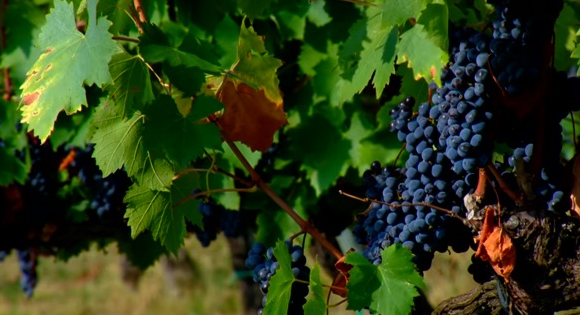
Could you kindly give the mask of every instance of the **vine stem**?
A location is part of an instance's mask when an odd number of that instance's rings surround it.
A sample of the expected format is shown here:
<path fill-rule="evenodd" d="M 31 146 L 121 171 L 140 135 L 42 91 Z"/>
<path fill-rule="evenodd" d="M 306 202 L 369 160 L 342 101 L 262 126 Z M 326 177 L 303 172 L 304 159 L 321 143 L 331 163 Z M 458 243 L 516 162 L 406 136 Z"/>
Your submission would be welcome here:
<path fill-rule="evenodd" d="M 222 128 L 223 137 L 225 141 L 242 164 L 250 174 L 252 178 L 257 184 L 257 186 L 261 189 L 277 204 L 300 226 L 301 230 L 311 235 L 315 239 L 334 256 L 339 259 L 343 256 L 342 252 L 333 245 L 310 223 L 301 218 L 286 202 L 271 189 L 268 184 L 263 181 L 259 175 L 249 163 L 243 154 L 239 149 L 225 134 L 224 130 Z"/>
<path fill-rule="evenodd" d="M 0 8 L 0 50 L 5 51 L 7 46 L 6 33 L 6 28 L 4 24 L 6 12 L 7 12 L 8 0 L 2 0 Z M 6 67 L 3 71 L 4 75 L 4 92 L 3 99 L 8 102 L 11 98 L 13 93 L 13 85 L 10 76 L 10 69 Z"/>
<path fill-rule="evenodd" d="M 215 189 L 206 191 L 202 191 L 198 193 L 188 195 L 188 196 L 181 199 L 176 203 L 174 207 L 177 207 L 190 200 L 192 200 L 203 196 L 207 196 L 213 193 L 235 192 L 254 192 L 257 190 L 254 188 L 228 188 L 224 189 Z"/>
<path fill-rule="evenodd" d="M 140 41 L 139 39 L 123 36 L 116 35 L 112 37 L 113 40 L 124 41 L 136 43 L 140 43 Z"/>
<path fill-rule="evenodd" d="M 368 198 L 362 198 L 345 192 L 340 189 L 339 194 L 343 195 L 349 198 L 357 200 L 365 203 L 369 203 L 373 202 L 395 208 L 400 208 L 404 206 L 425 206 L 445 213 L 462 221 L 465 220 L 452 211 L 448 209 L 427 203 L 428 202 L 415 203 L 401 204 L 397 204 L 385 202 Z"/>
<path fill-rule="evenodd" d="M 505 181 L 504 181 L 499 172 L 492 163 L 488 163 L 487 168 L 495 178 L 498 183 L 500 188 L 508 197 L 514 201 L 514 202 L 519 203 L 521 202 L 522 198 L 521 194 L 519 194 L 513 191 Z"/>
<path fill-rule="evenodd" d="M 144 32 L 142 23 L 147 23 L 147 18 L 141 3 L 141 0 L 134 0 L 133 3 L 134 3 L 134 7 L 136 11 L 138 14 L 138 19 L 134 19 L 134 21 L 136 25 L 139 30 L 139 34 L 143 34 Z"/>

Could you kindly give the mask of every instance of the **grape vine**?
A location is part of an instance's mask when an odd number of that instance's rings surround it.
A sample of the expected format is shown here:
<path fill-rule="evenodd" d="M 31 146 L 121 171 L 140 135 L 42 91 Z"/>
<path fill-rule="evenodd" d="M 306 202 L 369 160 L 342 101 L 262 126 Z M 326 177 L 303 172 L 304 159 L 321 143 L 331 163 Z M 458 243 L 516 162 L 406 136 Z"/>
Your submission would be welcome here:
<path fill-rule="evenodd" d="M 145 269 L 163 255 L 177 255 L 186 237 L 195 237 L 205 248 L 219 237 L 250 240 L 245 266 L 263 295 L 257 314 L 327 314 L 335 306 L 326 295 L 335 295 L 349 310 L 383 314 L 471 314 L 477 307 L 494 313 L 543 314 L 580 306 L 577 282 L 579 209 L 576 152 L 580 101 L 579 56 L 580 4 L 570 0 L 404 1 L 244 1 L 218 0 L 213 2 L 183 1 L 59 0 L 30 3 L 4 0 L 0 6 L 0 66 L 2 73 L 0 112 L 0 261 L 15 252 L 21 265 L 21 289 L 30 298 L 42 277 L 36 270 L 45 255 L 66 259 L 98 244 L 116 243 L 135 266 Z M 469 272 L 482 287 L 435 306 L 428 305 L 422 274 L 430 269 L 437 253 L 473 251 Z M 323 268 L 332 279 L 328 284 L 320 274 Z"/>

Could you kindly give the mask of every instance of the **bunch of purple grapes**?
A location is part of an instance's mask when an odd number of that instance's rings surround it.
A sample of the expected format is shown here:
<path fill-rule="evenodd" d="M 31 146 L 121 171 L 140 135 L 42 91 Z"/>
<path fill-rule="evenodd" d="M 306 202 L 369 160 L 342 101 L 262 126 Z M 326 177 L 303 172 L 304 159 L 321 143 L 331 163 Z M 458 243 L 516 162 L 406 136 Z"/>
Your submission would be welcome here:
<path fill-rule="evenodd" d="M 94 145 L 88 145 L 86 149 L 74 148 L 75 152 L 74 160 L 72 161 L 70 166 L 73 173 L 76 173 L 81 182 L 86 188 L 90 200 L 89 207 L 100 217 L 110 217 L 123 212 L 125 208 L 123 201 L 126 192 L 131 183 L 131 181 L 124 170 L 120 170 L 104 178 L 101 171 L 97 165 L 95 160 L 92 156 L 94 149 Z"/>

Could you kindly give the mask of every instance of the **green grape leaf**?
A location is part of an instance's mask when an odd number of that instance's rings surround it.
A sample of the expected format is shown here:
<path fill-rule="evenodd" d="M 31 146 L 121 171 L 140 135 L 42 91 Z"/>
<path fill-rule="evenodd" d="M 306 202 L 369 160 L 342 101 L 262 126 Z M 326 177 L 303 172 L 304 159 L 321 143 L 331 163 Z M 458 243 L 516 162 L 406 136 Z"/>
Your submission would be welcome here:
<path fill-rule="evenodd" d="M 140 37 L 139 50 L 141 56 L 148 62 L 153 63 L 157 63 L 165 61 L 171 66 L 175 67 L 179 66 L 192 67 L 196 67 L 206 72 L 217 74 L 221 72 L 218 63 L 218 57 L 213 52 L 213 48 L 210 44 L 203 42 L 190 33 L 185 36 L 180 46 L 176 48 L 172 46 L 166 34 L 155 25 L 145 24 L 144 27 L 145 31 L 143 36 Z"/>
<path fill-rule="evenodd" d="M 308 177 L 318 196 L 335 182 L 338 177 L 346 171 L 345 166 L 350 159 L 349 152 L 351 145 L 349 141 L 344 138 L 340 130 L 325 117 L 319 114 L 315 115 L 302 122 L 300 128 L 295 128 L 288 131 L 290 142 L 291 140 L 290 150 L 294 158 L 302 161 L 302 168 L 307 171 Z"/>
<path fill-rule="evenodd" d="M 169 191 L 174 174 L 175 176 L 174 166 L 167 160 L 157 154 L 152 154 L 151 151 L 147 151 L 143 167 L 136 176 L 137 181 L 140 185 L 156 190 L 165 191 Z"/>
<path fill-rule="evenodd" d="M 265 91 L 267 98 L 277 104 L 283 103 L 279 88 L 279 81 L 276 71 L 282 65 L 282 61 L 268 54 L 264 44 L 263 38 L 257 34 L 251 26 L 246 27 L 242 24 L 240 31 L 238 49 L 237 51 L 238 59 L 230 71 L 237 77 L 241 78 L 244 82 Z"/>
<path fill-rule="evenodd" d="M 276 0 L 265 0 L 261 1 L 249 0 L 237 0 L 238 5 L 242 12 L 247 15 L 253 19 L 260 16 L 264 13 L 268 11 L 270 7 Z"/>
<path fill-rule="evenodd" d="M 277 7 L 273 14 L 278 22 L 278 31 L 283 41 L 284 40 L 290 40 L 295 39 L 302 40 L 304 37 L 306 22 L 306 18 L 309 8 L 309 4 L 304 1 L 282 1 L 277 4 Z"/>
<path fill-rule="evenodd" d="M 325 315 L 327 308 L 320 273 L 320 267 L 317 261 L 310 273 L 309 296 L 307 301 L 304 307 L 304 313 L 311 315 Z"/>
<path fill-rule="evenodd" d="M 221 148 L 222 141 L 220 137 L 219 129 L 213 124 L 209 123 L 202 123 L 191 113 L 185 117 L 180 113 L 174 100 L 169 96 L 161 95 L 149 106 L 145 112 L 146 117 L 145 130 L 145 143 L 148 148 L 155 149 L 159 149 L 166 154 L 168 158 L 179 166 L 184 167 L 188 165 L 192 160 L 204 154 L 204 148 Z M 200 105 L 191 110 L 203 109 Z"/>
<path fill-rule="evenodd" d="M 365 307 L 370 307 L 371 311 L 381 314 L 410 314 L 414 303 L 413 298 L 419 295 L 417 288 L 424 290 L 425 286 L 422 278 L 411 261 L 412 253 L 407 249 L 397 244 L 386 248 L 381 252 L 382 262 L 379 266 L 375 266 L 360 254 L 356 252 L 348 253 L 344 262 L 353 266 L 347 286 L 348 294 L 348 309 L 361 309 Z"/>
<path fill-rule="evenodd" d="M 237 52 L 230 47 L 237 45 L 240 32 L 240 25 L 239 25 L 227 15 L 226 15 L 222 21 L 216 26 L 215 37 L 216 45 L 221 51 L 220 55 L 221 55 L 219 63 L 224 68 L 226 68 L 234 63 L 237 58 Z"/>
<path fill-rule="evenodd" d="M 343 135 L 350 140 L 351 146 L 349 153 L 350 155 L 350 164 L 358 169 L 360 175 L 366 170 L 373 161 L 381 161 L 381 163 L 387 163 L 394 160 L 397 156 L 400 149 L 400 143 L 396 141 L 396 137 L 394 133 L 385 136 L 381 130 L 377 130 L 373 123 L 369 121 L 366 117 L 359 112 L 356 112 L 352 115 L 350 129 Z M 395 141 L 385 141 L 391 139 Z"/>
<path fill-rule="evenodd" d="M 301 51 L 298 57 L 298 64 L 303 72 L 307 75 L 312 76 L 316 75 L 316 71 L 314 69 L 322 60 L 326 58 L 326 54 L 319 51 L 315 49 L 310 45 L 305 43 L 301 47 Z"/>
<path fill-rule="evenodd" d="M 561 71 L 568 71 L 574 64 L 570 57 L 577 41 L 577 37 L 576 30 L 579 28 L 580 22 L 572 7 L 568 4 L 564 4 L 564 7 L 555 23 L 554 31 L 555 33 L 554 58 L 554 64 L 555 68 Z M 575 55 L 576 59 L 580 56 Z"/>
<path fill-rule="evenodd" d="M 81 147 L 85 146 L 91 131 L 92 122 L 94 111 L 95 111 L 93 106 L 82 110 L 74 115 L 67 115 L 63 112 L 59 113 L 53 131 L 50 136 L 50 142 L 53 149 L 55 152 L 60 146 L 65 145 Z M 89 98 L 89 104 L 92 105 L 93 101 Z"/>
<path fill-rule="evenodd" d="M 22 111 L 22 123 L 29 123 L 29 129 L 33 129 L 35 134 L 44 142 L 52 130 L 58 114 L 61 110 L 65 110 L 68 115 L 80 110 L 83 104 L 87 104 L 83 83 L 88 85 L 95 84 L 100 86 L 111 81 L 108 64 L 113 54 L 120 48 L 107 31 L 111 24 L 103 16 L 97 20 L 96 6 L 98 0 L 88 0 L 87 10 L 90 15 L 85 35 L 77 30 L 72 4 L 57 0 L 53 9 L 47 16 L 47 21 L 39 36 L 39 45 L 44 51 L 34 64 L 28 73 L 28 77 L 21 87 Z"/>
<path fill-rule="evenodd" d="M 364 48 L 362 44 L 367 38 L 367 22 L 368 22 L 366 18 L 360 19 L 349 28 L 349 36 L 343 44 L 339 53 L 339 61 L 344 71 L 348 71 L 351 61 L 356 61 L 360 60 L 360 54 Z"/>
<path fill-rule="evenodd" d="M 416 19 L 420 16 L 421 12 L 425 7 L 425 0 L 385 0 L 381 7 L 383 12 L 382 17 L 382 25 L 387 27 L 404 24 L 408 20 L 412 18 Z"/>
<path fill-rule="evenodd" d="M 425 26 L 424 28 L 427 33 L 429 38 L 440 48 L 446 52 L 448 49 L 448 35 L 449 13 L 448 7 L 446 3 L 441 4 L 429 4 L 422 13 L 417 22 L 418 23 Z"/>
<path fill-rule="evenodd" d="M 128 220 L 128 224 L 131 228 L 131 235 L 134 239 L 140 234 L 146 230 L 150 231 L 154 239 L 159 242 L 170 252 L 177 253 L 184 239 L 187 234 L 185 222 L 185 217 L 192 221 L 202 221 L 199 217 L 195 218 L 194 213 L 198 213 L 196 204 L 199 200 L 191 200 L 185 203 L 180 203 L 184 194 L 183 189 L 176 190 L 172 188 L 171 192 L 155 190 L 150 189 L 149 187 L 133 184 L 129 189 L 123 201 L 128 204 L 125 216 Z"/>
<path fill-rule="evenodd" d="M 114 99 L 117 109 L 124 118 L 131 117 L 136 110 L 142 110 L 145 104 L 153 101 L 154 97 L 151 84 L 149 77 L 149 71 L 145 62 L 140 56 L 136 56 L 123 52 L 113 56 L 109 64 L 110 72 L 113 78 L 113 82 L 108 89 L 112 98 Z"/>
<path fill-rule="evenodd" d="M 10 185 L 15 179 L 19 184 L 24 184 L 28 176 L 27 172 L 27 168 L 25 164 L 14 154 L 14 148 L 9 146 L 4 147 L 0 147 L 0 165 L 3 165 L 0 168 L 0 186 Z"/>
<path fill-rule="evenodd" d="M 119 252 L 124 253 L 132 264 L 142 270 L 145 270 L 152 265 L 159 259 L 161 255 L 166 254 L 166 250 L 159 242 L 154 240 L 150 232 L 146 231 L 137 236 L 134 240 L 128 236 L 120 238 L 118 241 Z"/>
<path fill-rule="evenodd" d="M 444 66 L 448 59 L 448 54 L 437 45 L 429 35 L 424 26 L 420 24 L 416 25 L 402 34 L 397 49 L 398 65 L 407 62 L 407 66 L 413 69 L 415 79 L 425 78 L 429 82 L 433 80 L 441 87 L 440 74 L 440 69 Z"/>
<path fill-rule="evenodd" d="M 259 194 L 250 194 L 256 199 L 256 203 L 259 203 L 264 206 L 258 210 L 266 209 L 266 211 L 262 211 L 258 216 L 256 221 L 259 228 L 256 236 L 256 240 L 265 244 L 271 244 L 272 240 L 281 239 L 285 239 L 294 234 L 299 227 L 293 219 L 288 216 L 286 212 L 280 210 L 276 204 L 271 202 L 265 202 L 263 198 L 267 198 L 267 195 L 261 193 Z M 262 200 L 257 199 L 262 197 Z"/>
<path fill-rule="evenodd" d="M 331 22 L 332 18 L 329 15 L 324 8 L 327 0 L 318 0 L 310 2 L 310 7 L 307 14 L 308 21 L 309 21 L 319 28 Z"/>
<path fill-rule="evenodd" d="M 270 278 L 270 286 L 267 295 L 267 301 L 263 313 L 265 315 L 275 314 L 275 315 L 287 313 L 291 294 L 292 283 L 294 282 L 294 276 L 291 265 L 291 257 L 288 251 L 288 248 L 284 241 L 278 241 L 273 253 L 279 263 L 279 267 L 274 275 Z"/>
<path fill-rule="evenodd" d="M 366 22 L 366 30 L 362 29 L 361 21 L 357 22 L 351 29 L 351 35 L 345 44 L 346 51 L 340 53 L 343 59 L 358 55 L 360 58 L 356 67 L 349 69 L 342 75 L 349 83 L 342 88 L 342 100 L 347 101 L 355 94 L 361 92 L 372 78 L 373 85 L 375 86 L 377 98 L 381 96 L 385 86 L 389 81 L 391 75 L 395 70 L 394 63 L 395 65 L 396 48 L 398 40 L 398 29 L 395 27 L 383 27 L 380 20 L 376 14 L 372 15 L 374 11 L 368 8 L 370 16 Z M 360 46 L 357 46 L 361 38 L 367 38 L 362 43 L 362 49 L 359 53 Z"/>
<path fill-rule="evenodd" d="M 171 66 L 168 64 L 164 64 L 164 71 L 172 85 L 178 89 L 183 92 L 184 96 L 192 97 L 197 95 L 200 91 L 205 83 L 206 79 L 205 74 L 200 68 L 195 67 L 175 66 Z"/>
<path fill-rule="evenodd" d="M 135 112 L 131 118 L 125 119 L 120 115 L 116 113 L 114 106 L 108 103 L 103 103 L 96 111 L 93 123 L 97 128 L 92 138 L 95 145 L 93 156 L 96 160 L 105 177 L 124 166 L 129 176 L 135 176 L 144 166 L 147 154 L 143 146 L 143 128 L 145 119 L 145 115 L 139 112 Z"/>

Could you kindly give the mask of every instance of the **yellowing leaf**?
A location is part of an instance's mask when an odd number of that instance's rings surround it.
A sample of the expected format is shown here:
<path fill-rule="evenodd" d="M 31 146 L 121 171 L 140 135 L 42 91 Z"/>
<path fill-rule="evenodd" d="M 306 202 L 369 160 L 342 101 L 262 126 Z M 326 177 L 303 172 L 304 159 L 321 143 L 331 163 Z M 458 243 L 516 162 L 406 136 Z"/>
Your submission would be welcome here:
<path fill-rule="evenodd" d="M 274 134 L 279 128 L 287 123 L 286 115 L 283 110 L 282 104 L 274 102 L 267 97 L 263 89 L 257 90 L 242 82 L 235 82 L 227 77 L 216 94 L 225 106 L 224 114 L 219 119 L 218 124 L 229 140 L 242 142 L 249 146 L 252 150 L 258 150 L 263 151 L 270 147 L 273 141 Z"/>
<path fill-rule="evenodd" d="M 27 73 L 28 77 L 22 86 L 22 123 L 28 123 L 43 142 L 47 139 L 54 126 L 54 122 L 61 110 L 65 110 L 68 115 L 80 110 L 87 102 L 83 84 L 95 84 L 100 85 L 112 81 L 108 68 L 109 61 L 118 48 L 117 43 L 112 40 L 112 35 L 107 31 L 111 24 L 108 20 L 102 17 L 97 20 L 96 8 L 98 0 L 88 0 L 87 9 L 89 17 L 86 35 L 79 32 L 76 27 L 73 4 L 57 0 L 53 9 L 47 17 L 47 21 L 40 35 L 40 47 L 44 52 L 38 59 Z"/>

